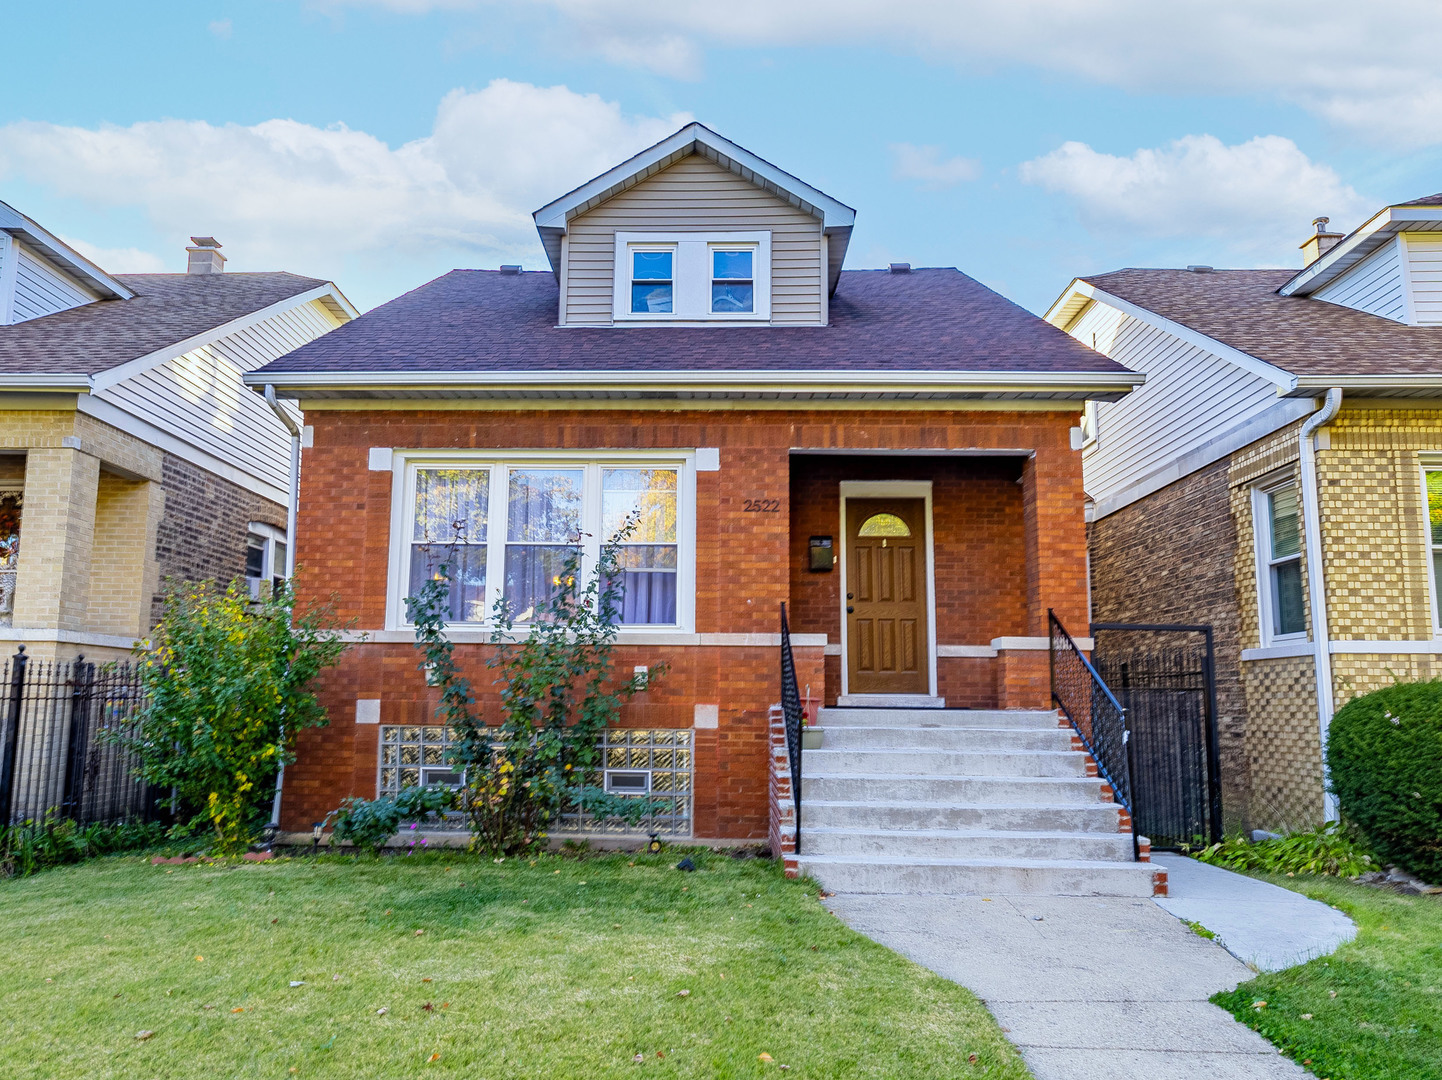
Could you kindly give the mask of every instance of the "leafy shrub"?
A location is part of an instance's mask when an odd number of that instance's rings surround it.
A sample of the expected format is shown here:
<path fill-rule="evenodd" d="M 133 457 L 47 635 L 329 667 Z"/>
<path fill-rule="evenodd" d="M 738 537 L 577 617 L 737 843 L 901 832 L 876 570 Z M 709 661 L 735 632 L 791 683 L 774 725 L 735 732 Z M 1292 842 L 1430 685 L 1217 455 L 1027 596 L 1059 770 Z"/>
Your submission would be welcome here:
<path fill-rule="evenodd" d="M 1427 881 L 1442 882 L 1442 681 L 1400 683 L 1354 699 L 1337 712 L 1331 723 L 1326 751 L 1332 788 L 1346 817 L 1355 823 L 1382 861 L 1395 864 Z"/>
<path fill-rule="evenodd" d="M 652 799 L 614 795 L 584 782 L 599 762 L 598 736 L 617 719 L 622 703 L 663 675 L 666 664 L 651 665 L 648 675 L 617 682 L 612 655 L 620 619 L 623 583 L 619 546 L 636 526 L 634 517 L 601 547 L 598 565 L 588 581 L 583 580 L 580 548 L 569 552 L 548 599 L 536 605 L 521 640 L 515 640 L 515 618 L 504 598 L 496 604 L 495 652 L 487 664 L 499 674 L 501 722 L 489 725 L 479 716 L 469 680 L 460 675 L 444 625 L 449 603 L 452 549 L 434 574 L 406 603 L 430 684 L 441 689 L 437 715 L 454 733 L 447 760 L 465 773 L 464 808 L 478 848 L 500 855 L 521 851 L 542 843 L 552 822 L 563 812 L 581 807 L 594 821 L 617 817 L 633 825 L 653 812 Z"/>
<path fill-rule="evenodd" d="M 285 586 L 257 604 L 238 581 L 223 590 L 207 582 L 170 586 L 150 650 L 143 652 L 142 677 L 149 704 L 133 734 L 121 738 L 138 757 L 142 777 L 157 787 L 175 789 L 194 827 L 210 830 L 218 853 L 242 852 L 268 819 L 278 768 L 294 760 L 293 746 L 298 731 L 327 723 L 325 712 L 308 687 L 320 671 L 336 662 L 346 646 L 325 607 L 295 611 L 293 592 Z"/>
<path fill-rule="evenodd" d="M 1198 860 L 1239 872 L 1260 872 L 1282 874 L 1301 873 L 1353 877 L 1377 868 L 1376 863 L 1350 830 L 1335 821 L 1319 829 L 1296 833 L 1277 839 L 1252 842 L 1238 835 L 1193 852 Z"/>
<path fill-rule="evenodd" d="M 40 822 L 30 821 L 0 829 L 0 874 L 7 876 L 24 876 L 52 867 L 81 861 L 87 858 L 153 847 L 163 842 L 167 834 L 166 826 L 158 823 L 133 822 L 81 825 L 67 819 L 58 819 L 52 814 Z"/>
<path fill-rule="evenodd" d="M 413 787 L 404 788 L 399 794 L 370 800 L 350 798 L 343 802 L 336 816 L 334 839 L 378 852 L 399 829 L 402 822 L 420 819 L 426 815 L 454 808 L 458 801 L 458 792 L 452 788 L 439 786 Z"/>

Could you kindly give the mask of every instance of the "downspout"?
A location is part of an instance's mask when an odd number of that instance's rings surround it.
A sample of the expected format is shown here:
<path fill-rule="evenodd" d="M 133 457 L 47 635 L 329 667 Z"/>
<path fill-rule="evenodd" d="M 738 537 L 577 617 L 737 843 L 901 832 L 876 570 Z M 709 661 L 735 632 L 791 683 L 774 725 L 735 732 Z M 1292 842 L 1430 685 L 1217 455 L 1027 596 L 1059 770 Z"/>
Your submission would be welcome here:
<path fill-rule="evenodd" d="M 1302 487 L 1302 511 L 1309 589 L 1317 700 L 1324 780 L 1324 815 L 1327 821 L 1338 820 L 1336 800 L 1328 788 L 1325 755 L 1329 727 L 1334 711 L 1334 698 L 1330 656 L 1330 638 L 1325 592 L 1325 576 L 1315 452 L 1315 433 L 1337 417 L 1344 393 L 1340 387 L 1327 390 L 1322 406 L 1305 421 L 1299 433 L 1299 451 Z"/>
<path fill-rule="evenodd" d="M 287 512 L 285 576 L 288 582 L 293 579 L 295 563 L 301 441 L 301 429 L 281 405 L 276 396 L 272 385 L 266 384 L 264 388 L 264 398 L 274 413 L 291 435 L 290 469 Z M 279 825 L 284 771 L 284 764 L 278 770 L 271 819 L 272 824 Z"/>

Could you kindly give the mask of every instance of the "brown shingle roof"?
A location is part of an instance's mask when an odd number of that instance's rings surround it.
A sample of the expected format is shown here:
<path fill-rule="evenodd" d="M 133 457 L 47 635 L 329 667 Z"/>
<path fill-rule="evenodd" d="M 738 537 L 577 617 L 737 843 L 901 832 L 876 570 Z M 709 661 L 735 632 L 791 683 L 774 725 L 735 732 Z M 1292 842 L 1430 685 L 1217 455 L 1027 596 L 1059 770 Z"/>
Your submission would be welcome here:
<path fill-rule="evenodd" d="M 1332 303 L 1308 298 L 1279 296 L 1275 290 L 1296 275 L 1294 270 L 1225 270 L 1206 272 L 1158 269 L 1127 269 L 1082 279 L 1098 288 L 1298 376 L 1329 375 L 1442 375 L 1442 328 L 1409 326 Z"/>
<path fill-rule="evenodd" d="M 85 375 L 105 371 L 327 283 L 320 280 L 283 272 L 259 273 L 115 275 L 137 295 L 129 300 L 105 300 L 9 326 L 0 326 L 0 374 L 44 374 Z"/>
<path fill-rule="evenodd" d="M 1432 195 L 1426 196 L 1396 205 L 1405 206 L 1423 206 L 1442 205 L 1442 193 L 1437 193 Z"/>
<path fill-rule="evenodd" d="M 257 374 L 574 372 L 753 371 L 864 372 L 1121 373 L 1127 370 L 957 270 L 948 268 L 896 273 L 884 271 L 843 271 L 830 308 L 830 325 L 803 327 L 557 327 L 558 285 L 549 272 L 453 271 L 262 367 Z"/>

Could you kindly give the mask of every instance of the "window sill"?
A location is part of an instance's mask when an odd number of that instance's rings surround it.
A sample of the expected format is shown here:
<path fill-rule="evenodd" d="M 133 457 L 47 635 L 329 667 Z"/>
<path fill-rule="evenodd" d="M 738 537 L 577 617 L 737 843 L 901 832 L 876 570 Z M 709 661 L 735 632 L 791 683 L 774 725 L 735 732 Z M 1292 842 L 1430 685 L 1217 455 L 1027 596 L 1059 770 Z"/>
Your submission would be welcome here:
<path fill-rule="evenodd" d="M 1275 641 L 1264 647 L 1241 650 L 1241 661 L 1247 661 L 1312 656 L 1315 650 L 1312 642 L 1304 637 L 1295 639 L 1285 639 L 1281 641 Z"/>

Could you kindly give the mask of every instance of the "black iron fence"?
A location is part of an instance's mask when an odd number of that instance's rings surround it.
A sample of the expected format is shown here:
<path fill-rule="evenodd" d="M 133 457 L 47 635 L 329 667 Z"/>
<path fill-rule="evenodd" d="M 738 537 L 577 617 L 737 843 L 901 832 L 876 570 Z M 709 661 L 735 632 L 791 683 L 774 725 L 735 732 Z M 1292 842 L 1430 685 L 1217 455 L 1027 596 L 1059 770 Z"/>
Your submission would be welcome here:
<path fill-rule="evenodd" d="M 1132 815 L 1134 851 L 1137 855 L 1137 833 L 1133 799 L 1130 735 L 1127 713 L 1095 667 L 1054 614 L 1049 609 L 1051 695 L 1054 703 L 1068 719 L 1095 761 L 1100 775 L 1111 787 L 1115 799 Z"/>
<path fill-rule="evenodd" d="M 781 604 L 780 630 L 781 646 L 781 681 L 780 694 L 787 745 L 791 790 L 795 813 L 795 854 L 801 855 L 802 746 L 801 741 L 803 711 L 797 682 L 785 603 Z"/>
<path fill-rule="evenodd" d="M 23 646 L 0 668 L 0 703 L 0 825 L 64 818 L 82 823 L 111 822 L 149 817 L 152 808 L 146 785 L 136 777 L 133 755 L 109 735 L 132 730 L 144 699 L 137 666 L 127 663 L 95 663 L 78 656 L 74 661 L 45 661 L 26 657 Z"/>
<path fill-rule="evenodd" d="M 1091 627 L 1097 644 L 1092 655 L 1094 665 L 1126 710 L 1132 739 L 1132 781 L 1135 794 L 1133 813 L 1137 828 L 1158 848 L 1176 848 L 1221 840 L 1222 828 L 1213 638 L 1211 626 L 1183 624 L 1096 623 Z"/>

